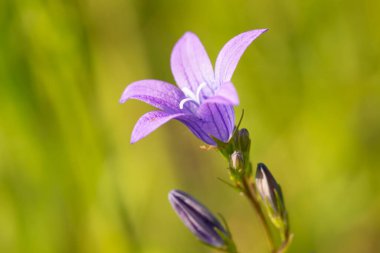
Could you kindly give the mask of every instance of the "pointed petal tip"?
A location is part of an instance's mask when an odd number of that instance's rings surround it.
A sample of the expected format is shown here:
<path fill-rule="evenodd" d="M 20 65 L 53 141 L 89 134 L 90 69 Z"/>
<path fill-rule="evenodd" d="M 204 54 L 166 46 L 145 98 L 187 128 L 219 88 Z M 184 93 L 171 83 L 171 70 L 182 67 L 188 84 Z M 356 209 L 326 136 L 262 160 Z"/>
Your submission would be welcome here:
<path fill-rule="evenodd" d="M 249 45 L 258 37 L 263 33 L 269 30 L 265 28 L 263 29 L 256 29 L 247 31 L 237 35 L 228 41 L 223 47 L 219 53 L 215 65 L 215 75 L 217 82 L 221 83 L 223 82 L 230 81 L 238 63 L 241 57 Z"/>
<path fill-rule="evenodd" d="M 190 31 L 187 31 L 183 34 L 182 38 L 184 38 L 192 36 L 197 36 L 194 32 Z"/>
<path fill-rule="evenodd" d="M 140 139 L 134 138 L 133 134 L 130 139 L 130 144 L 134 144 Z"/>
<path fill-rule="evenodd" d="M 184 115 L 183 113 L 177 113 L 175 114 L 162 111 L 150 111 L 139 118 L 133 129 L 130 142 L 133 143 L 138 141 L 143 138 L 144 138 L 150 134 L 162 125 L 169 121 L 170 120 L 177 118 Z"/>
<path fill-rule="evenodd" d="M 183 92 L 176 86 L 171 84 L 164 81 L 152 79 L 145 79 L 130 83 L 124 90 L 119 100 L 120 103 L 124 103 L 129 100 L 134 99 L 139 100 L 155 107 L 161 110 L 166 111 L 179 111 L 178 105 L 184 97 Z"/>
<path fill-rule="evenodd" d="M 123 104 L 124 103 L 130 98 L 129 96 L 129 92 L 128 92 L 130 88 L 131 83 L 130 85 L 129 83 L 129 85 L 127 85 L 122 94 L 119 100 L 119 103 Z"/>
<path fill-rule="evenodd" d="M 169 201 L 173 202 L 171 201 L 173 201 L 175 197 L 179 195 L 180 191 L 176 189 L 172 189 L 168 194 Z"/>
<path fill-rule="evenodd" d="M 247 34 L 251 34 L 251 37 L 252 35 L 255 40 L 256 38 L 269 30 L 268 28 L 264 28 L 260 29 L 257 29 L 246 32 Z"/>
<path fill-rule="evenodd" d="M 261 34 L 262 34 L 268 31 L 270 29 L 268 28 L 262 28 L 264 29 L 259 29 L 260 33 Z"/>
<path fill-rule="evenodd" d="M 172 203 L 172 192 L 171 190 L 168 194 L 168 199 L 169 203 Z"/>
<path fill-rule="evenodd" d="M 255 39 L 260 36 L 264 33 L 265 33 L 270 29 L 266 28 L 262 28 L 264 29 L 258 29 L 250 31 L 249 32 L 250 34 L 251 32 L 254 38 Z"/>
<path fill-rule="evenodd" d="M 137 131 L 139 129 L 136 126 L 139 121 L 138 121 L 135 126 L 132 132 L 130 139 L 130 144 L 134 144 L 145 137 L 147 134 L 146 135 L 142 134 Z M 144 115 L 139 119 L 140 120 Z"/>
<path fill-rule="evenodd" d="M 183 44 L 183 42 L 188 40 L 189 39 L 193 37 L 197 37 L 198 36 L 194 33 L 190 31 L 187 31 L 179 38 L 174 47 L 175 47 L 181 44 L 181 41 Z"/>
<path fill-rule="evenodd" d="M 173 48 L 171 55 L 170 62 L 173 76 L 179 88 L 189 88 L 192 92 L 196 91 L 198 86 L 203 82 L 208 83 L 212 83 L 214 80 L 214 74 L 212 65 L 208 55 L 202 43 L 199 38 L 195 33 L 188 31 L 177 41 Z"/>

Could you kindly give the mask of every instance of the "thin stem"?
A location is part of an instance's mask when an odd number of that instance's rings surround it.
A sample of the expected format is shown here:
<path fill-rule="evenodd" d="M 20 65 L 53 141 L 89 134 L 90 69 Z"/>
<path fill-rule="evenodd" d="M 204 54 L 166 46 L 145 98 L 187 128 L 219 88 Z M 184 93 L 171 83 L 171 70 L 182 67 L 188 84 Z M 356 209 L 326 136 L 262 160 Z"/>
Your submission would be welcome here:
<path fill-rule="evenodd" d="M 271 252 L 275 253 L 276 249 L 273 237 L 266 219 L 264 214 L 256 197 L 256 194 L 253 193 L 254 189 L 250 186 L 249 181 L 249 179 L 245 178 L 242 179 L 244 193 L 249 200 L 253 207 L 257 213 L 265 229 L 270 246 L 271 250 Z"/>
<path fill-rule="evenodd" d="M 227 250 L 228 253 L 238 253 L 237 249 L 235 245 L 235 244 L 232 243 L 231 246 L 230 244 Z"/>
<path fill-rule="evenodd" d="M 230 253 L 238 253 L 237 249 L 236 249 L 235 245 L 231 246 L 226 247 L 228 248 L 223 248 L 217 249 L 218 251 Z"/>
<path fill-rule="evenodd" d="M 230 253 L 238 253 L 235 243 L 232 237 L 230 229 L 227 222 L 226 221 L 224 217 L 220 214 L 219 215 L 226 229 L 229 236 L 223 237 L 224 236 L 222 233 L 220 234 L 224 240 L 225 244 L 225 247 L 220 249 L 222 251 Z"/>
<path fill-rule="evenodd" d="M 293 234 L 290 234 L 277 250 L 276 253 L 285 253 L 287 250 L 292 241 L 293 237 Z"/>

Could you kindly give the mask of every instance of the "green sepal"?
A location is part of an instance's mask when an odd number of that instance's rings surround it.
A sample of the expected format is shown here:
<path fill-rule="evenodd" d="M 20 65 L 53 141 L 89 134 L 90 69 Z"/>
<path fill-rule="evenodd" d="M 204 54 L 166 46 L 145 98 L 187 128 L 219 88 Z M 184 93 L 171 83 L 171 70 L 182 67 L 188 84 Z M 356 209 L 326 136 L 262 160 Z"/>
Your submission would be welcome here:
<path fill-rule="evenodd" d="M 239 120 L 238 124 L 236 125 L 235 132 L 237 128 L 238 130 L 239 128 L 241 123 L 244 117 L 244 109 L 243 109 L 240 117 Z"/>
<path fill-rule="evenodd" d="M 238 149 L 238 142 L 236 141 L 237 135 L 239 131 L 239 128 L 244 116 L 244 110 L 242 110 L 242 114 L 241 115 L 238 123 L 234 128 L 234 130 L 230 139 L 227 143 L 222 141 L 218 139 L 213 136 L 210 136 L 215 142 L 218 149 L 227 160 L 231 159 L 230 158 L 230 155 L 236 150 Z"/>
<path fill-rule="evenodd" d="M 267 214 L 272 223 L 280 232 L 281 238 L 283 242 L 289 235 L 289 226 L 287 210 L 286 210 L 281 188 L 279 184 L 278 186 L 278 190 L 274 188 L 274 193 L 276 202 L 275 205 L 276 205 L 276 209 L 273 208 L 271 203 L 270 203 L 269 199 L 265 199 L 263 205 L 264 205 L 267 212 Z"/>
<path fill-rule="evenodd" d="M 220 220 L 221 220 L 228 235 L 227 237 L 222 231 L 220 231 L 217 227 L 215 230 L 218 234 L 223 240 L 225 242 L 225 246 L 219 250 L 224 251 L 230 253 L 237 253 L 236 245 L 235 244 L 232 238 L 232 235 L 230 229 L 226 220 L 222 214 L 218 213 Z"/>
<path fill-rule="evenodd" d="M 219 213 L 218 214 L 219 216 L 224 228 L 227 233 L 227 235 L 217 227 L 213 227 L 215 231 L 222 239 L 224 243 L 224 245 L 219 247 L 214 246 L 206 243 L 202 241 L 200 241 L 202 244 L 211 248 L 222 252 L 233 253 L 238 253 L 236 246 L 232 238 L 231 233 L 231 232 L 224 216 Z"/>
<path fill-rule="evenodd" d="M 218 180 L 230 187 L 239 192 L 241 192 L 241 190 L 238 186 L 234 185 L 219 177 L 217 177 Z"/>
<path fill-rule="evenodd" d="M 216 142 L 217 146 L 218 149 L 224 157 L 225 157 L 228 161 L 231 154 L 232 154 L 234 150 L 234 146 L 232 141 L 230 141 L 234 139 L 232 138 L 228 143 L 222 142 L 222 141 L 218 139 L 213 136 L 210 137 Z"/>

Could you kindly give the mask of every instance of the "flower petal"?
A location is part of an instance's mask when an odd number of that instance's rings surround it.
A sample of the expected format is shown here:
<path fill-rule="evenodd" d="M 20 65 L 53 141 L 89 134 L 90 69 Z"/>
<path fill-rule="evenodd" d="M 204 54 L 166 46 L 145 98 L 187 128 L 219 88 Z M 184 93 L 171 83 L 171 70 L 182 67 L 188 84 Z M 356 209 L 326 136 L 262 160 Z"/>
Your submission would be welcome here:
<path fill-rule="evenodd" d="M 131 84 L 127 86 L 122 95 L 119 103 L 123 103 L 129 99 L 135 99 L 140 100 L 149 104 L 157 108 L 167 112 L 180 112 L 179 105 L 181 100 L 185 98 L 185 96 L 182 91 L 175 86 L 170 84 L 163 81 L 155 80 L 141 80 Z"/>
<path fill-rule="evenodd" d="M 195 93 L 199 85 L 204 82 L 210 86 L 214 84 L 214 75 L 212 65 L 208 56 L 201 42 L 197 36 L 191 32 L 187 32 L 181 37 L 174 47 L 171 56 L 171 68 L 176 82 L 181 89 L 186 87 Z"/>
<path fill-rule="evenodd" d="M 148 135 L 162 125 L 170 120 L 181 116 L 185 114 L 181 113 L 173 114 L 161 111 L 152 111 L 145 114 L 139 119 L 134 128 L 132 132 L 131 139 L 130 143 L 134 143 Z"/>
<path fill-rule="evenodd" d="M 222 84 L 222 83 L 230 81 L 234 71 L 242 55 L 246 49 L 257 37 L 269 29 L 258 29 L 256 30 L 249 31 L 238 35 L 233 38 L 226 43 L 220 52 L 217 58 L 215 66 L 215 77 L 218 84 Z"/>
<path fill-rule="evenodd" d="M 234 86 L 231 82 L 226 82 L 216 91 L 215 95 L 205 100 L 203 103 L 211 103 L 220 104 L 233 105 L 237 105 L 239 104 L 239 100 L 237 92 Z"/>
<path fill-rule="evenodd" d="M 181 122 L 186 125 L 193 134 L 198 138 L 204 142 L 210 145 L 216 145 L 216 144 L 208 132 L 206 132 L 208 128 L 205 128 L 205 122 L 202 120 L 194 116 L 190 115 L 185 115 L 187 116 L 180 117 L 177 119 Z"/>
<path fill-rule="evenodd" d="M 202 139 L 207 143 L 211 145 L 215 145 L 215 142 L 209 137 L 212 136 L 224 142 L 228 142 L 232 135 L 234 127 L 235 116 L 234 113 L 233 106 L 220 104 L 206 103 L 200 106 L 198 110 L 199 121 L 194 123 L 193 127 L 199 126 L 203 132 L 207 133 L 208 137 L 211 141 L 207 139 Z"/>

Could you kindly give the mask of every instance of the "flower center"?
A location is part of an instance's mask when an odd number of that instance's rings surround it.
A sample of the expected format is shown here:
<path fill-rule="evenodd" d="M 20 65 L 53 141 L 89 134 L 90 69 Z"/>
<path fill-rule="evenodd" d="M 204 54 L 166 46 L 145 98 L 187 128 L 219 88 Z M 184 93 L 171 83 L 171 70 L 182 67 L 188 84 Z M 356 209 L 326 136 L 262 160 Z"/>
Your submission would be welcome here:
<path fill-rule="evenodd" d="M 199 105 L 200 103 L 200 93 L 203 88 L 206 87 L 207 84 L 204 82 L 202 82 L 198 87 L 195 94 L 194 92 L 193 92 L 187 87 L 182 88 L 183 93 L 185 94 L 186 98 L 181 100 L 179 106 L 180 109 L 182 110 L 186 102 L 194 102 Z"/>

